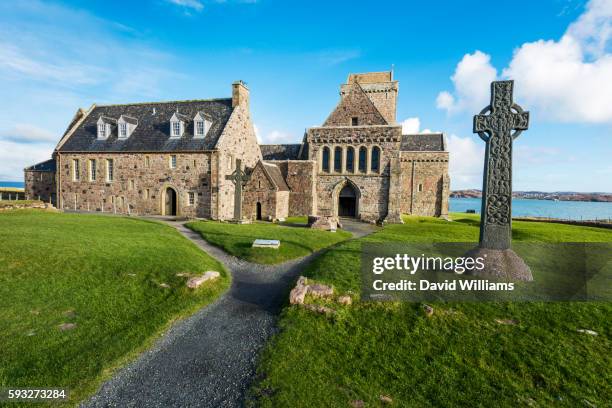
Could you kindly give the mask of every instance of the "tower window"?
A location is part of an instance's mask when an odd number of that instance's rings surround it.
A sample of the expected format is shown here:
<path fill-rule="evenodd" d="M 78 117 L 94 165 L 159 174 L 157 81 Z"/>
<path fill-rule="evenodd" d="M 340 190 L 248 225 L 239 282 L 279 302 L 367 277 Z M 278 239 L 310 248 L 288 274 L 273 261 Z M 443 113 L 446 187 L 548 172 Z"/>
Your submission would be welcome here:
<path fill-rule="evenodd" d="M 322 171 L 328 173 L 330 170 L 330 151 L 329 147 L 325 146 L 324 148 L 323 146 L 322 157 Z"/>
<path fill-rule="evenodd" d="M 363 146 L 359 148 L 359 158 L 358 167 L 360 172 L 365 173 L 367 169 L 367 151 L 366 147 Z"/>
<path fill-rule="evenodd" d="M 419 182 L 417 190 L 418 192 L 422 192 L 423 190 L 423 185 L 424 184 L 420 183 Z"/>
<path fill-rule="evenodd" d="M 338 146 L 334 148 L 334 172 L 341 172 L 342 170 L 342 148 Z"/>
<path fill-rule="evenodd" d="M 177 156 L 175 155 L 171 155 L 170 158 L 170 162 L 169 164 L 171 169 L 175 169 L 177 165 Z"/>
<path fill-rule="evenodd" d="M 351 125 L 354 126 L 358 126 L 358 117 L 352 117 L 351 120 Z"/>
<path fill-rule="evenodd" d="M 380 148 L 376 146 L 372 148 L 371 165 L 371 171 L 376 173 L 379 172 L 380 168 Z"/>
<path fill-rule="evenodd" d="M 346 171 L 352 173 L 354 172 L 354 149 L 351 145 L 347 148 L 346 165 Z"/>

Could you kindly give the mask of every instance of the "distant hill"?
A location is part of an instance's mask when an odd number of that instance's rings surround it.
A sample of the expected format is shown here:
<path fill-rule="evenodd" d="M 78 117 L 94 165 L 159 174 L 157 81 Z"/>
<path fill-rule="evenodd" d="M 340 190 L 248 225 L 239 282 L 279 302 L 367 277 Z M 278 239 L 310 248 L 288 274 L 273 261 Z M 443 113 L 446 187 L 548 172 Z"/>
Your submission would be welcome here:
<path fill-rule="evenodd" d="M 514 198 L 547 200 L 572 201 L 608 202 L 612 202 L 612 193 L 591 192 L 587 193 L 575 192 L 552 192 L 530 191 L 516 191 L 512 193 Z M 467 189 L 465 190 L 458 190 L 451 192 L 450 197 L 453 198 L 481 198 L 482 194 L 481 190 L 475 189 Z"/>

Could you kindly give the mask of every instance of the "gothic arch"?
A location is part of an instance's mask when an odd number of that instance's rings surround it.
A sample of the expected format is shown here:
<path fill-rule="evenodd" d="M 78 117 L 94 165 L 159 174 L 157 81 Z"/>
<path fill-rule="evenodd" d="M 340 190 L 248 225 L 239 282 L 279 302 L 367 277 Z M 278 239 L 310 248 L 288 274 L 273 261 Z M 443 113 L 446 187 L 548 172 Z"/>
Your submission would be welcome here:
<path fill-rule="evenodd" d="M 339 212 L 340 192 L 347 186 L 351 187 L 355 194 L 355 206 L 354 215 L 356 218 L 360 218 L 360 211 L 361 191 L 357 185 L 348 177 L 344 177 L 344 179 L 338 182 L 334 187 L 332 191 L 333 216 L 339 216 Z"/>

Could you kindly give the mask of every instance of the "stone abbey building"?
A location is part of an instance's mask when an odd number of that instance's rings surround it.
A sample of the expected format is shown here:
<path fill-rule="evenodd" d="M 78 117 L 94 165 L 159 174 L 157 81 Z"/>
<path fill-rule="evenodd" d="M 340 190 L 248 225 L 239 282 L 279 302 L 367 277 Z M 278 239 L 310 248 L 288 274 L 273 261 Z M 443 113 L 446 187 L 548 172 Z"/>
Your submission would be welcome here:
<path fill-rule="evenodd" d="M 340 89 L 340 101 L 321 126 L 307 129 L 300 144 L 258 145 L 250 114 L 248 89 L 242 81 L 232 83 L 232 98 L 219 99 L 93 106 L 86 110 L 80 108 L 57 145 L 51 159 L 25 169 L 26 194 L 30 198 L 53 202 L 59 208 L 99 212 L 184 216 L 224 220 L 233 219 L 235 186 L 228 176 L 234 172 L 238 159 L 249 178 L 242 190 L 242 216 L 249 219 L 279 220 L 290 216 L 311 215 L 323 218 L 354 217 L 367 221 L 401 222 L 400 214 L 447 216 L 449 195 L 448 154 L 443 134 L 402 135 L 402 126 L 396 122 L 398 82 L 393 80 L 392 71 L 350 75 Z"/>

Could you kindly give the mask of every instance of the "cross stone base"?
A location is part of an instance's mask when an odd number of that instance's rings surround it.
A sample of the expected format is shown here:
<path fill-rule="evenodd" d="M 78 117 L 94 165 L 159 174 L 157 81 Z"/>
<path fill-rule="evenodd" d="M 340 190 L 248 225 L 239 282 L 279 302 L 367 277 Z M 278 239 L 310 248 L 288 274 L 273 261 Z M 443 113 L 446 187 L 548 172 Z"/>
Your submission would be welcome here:
<path fill-rule="evenodd" d="M 520 256 L 511 249 L 502 250 L 477 247 L 467 252 L 464 257 L 476 258 L 480 257 L 484 258 L 484 262 L 485 268 L 481 270 L 473 269 L 466 272 L 467 275 L 475 276 L 485 278 L 489 277 L 494 278 L 500 278 L 509 281 L 533 281 L 533 277 L 529 267 Z"/>

